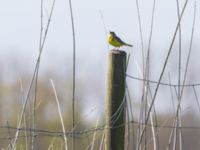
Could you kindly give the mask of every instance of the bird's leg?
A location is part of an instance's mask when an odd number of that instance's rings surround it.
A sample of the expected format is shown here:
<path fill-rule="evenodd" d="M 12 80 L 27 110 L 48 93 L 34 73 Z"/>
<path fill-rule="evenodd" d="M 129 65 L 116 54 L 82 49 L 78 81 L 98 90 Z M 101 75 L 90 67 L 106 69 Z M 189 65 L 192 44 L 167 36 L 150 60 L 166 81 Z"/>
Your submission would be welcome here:
<path fill-rule="evenodd" d="M 120 51 L 121 46 L 116 49 L 119 51 Z"/>

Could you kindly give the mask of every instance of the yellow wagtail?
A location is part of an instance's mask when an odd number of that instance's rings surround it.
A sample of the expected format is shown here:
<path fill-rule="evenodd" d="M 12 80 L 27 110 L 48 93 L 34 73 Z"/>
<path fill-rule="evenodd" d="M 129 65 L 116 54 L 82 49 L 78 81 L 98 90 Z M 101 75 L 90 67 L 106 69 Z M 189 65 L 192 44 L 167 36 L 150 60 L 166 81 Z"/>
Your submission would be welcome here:
<path fill-rule="evenodd" d="M 116 47 L 127 46 L 132 47 L 132 45 L 128 44 L 123 41 L 112 31 L 111 30 L 108 36 L 108 43 L 113 46 Z"/>

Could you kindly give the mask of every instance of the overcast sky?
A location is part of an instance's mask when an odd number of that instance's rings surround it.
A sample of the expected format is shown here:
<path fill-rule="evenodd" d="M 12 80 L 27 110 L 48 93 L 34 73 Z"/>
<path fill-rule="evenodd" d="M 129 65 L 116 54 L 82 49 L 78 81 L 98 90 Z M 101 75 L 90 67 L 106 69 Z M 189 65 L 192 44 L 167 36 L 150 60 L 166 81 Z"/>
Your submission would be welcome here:
<path fill-rule="evenodd" d="M 124 40 L 135 45 L 135 49 L 140 48 L 140 38 L 137 13 L 136 4 L 136 0 L 103 0 L 99 1 L 89 0 L 84 1 L 80 0 L 72 0 L 74 16 L 77 45 L 77 51 L 93 51 L 98 54 L 107 49 L 107 45 L 106 40 L 103 22 L 104 21 L 107 30 L 113 30 Z M 17 51 L 21 50 L 28 51 L 27 55 L 31 52 L 36 52 L 38 48 L 39 35 L 40 29 L 40 0 L 31 0 L 27 1 L 23 0 L 18 1 L 7 0 L 0 2 L 0 17 L 1 21 L 0 34 L 1 35 L 0 42 L 0 51 L 6 51 L 9 49 L 18 49 Z M 71 27 L 71 23 L 69 13 L 69 6 L 67 0 L 56 0 L 55 8 L 47 40 L 46 49 L 52 49 L 56 48 L 57 53 L 64 53 L 61 50 L 69 51 L 72 46 Z M 176 1 L 172 0 L 165 1 L 163 0 L 157 0 L 155 10 L 154 27 L 152 43 L 155 45 L 168 44 L 172 37 L 177 21 Z M 146 46 L 149 38 L 151 16 L 153 1 L 151 0 L 141 0 L 139 4 L 142 26 L 143 35 Z M 193 14 L 194 0 L 190 0 L 183 18 L 183 37 L 190 38 L 191 27 L 192 23 Z M 45 1 L 44 8 L 44 19 L 47 19 L 50 12 L 51 2 L 53 1 Z M 199 3 L 197 0 L 197 15 L 199 11 Z M 180 3 L 182 7 L 184 0 L 181 0 Z M 103 14 L 103 20 L 101 17 L 100 12 Z M 198 15 L 197 20 L 199 26 L 199 17 Z"/>

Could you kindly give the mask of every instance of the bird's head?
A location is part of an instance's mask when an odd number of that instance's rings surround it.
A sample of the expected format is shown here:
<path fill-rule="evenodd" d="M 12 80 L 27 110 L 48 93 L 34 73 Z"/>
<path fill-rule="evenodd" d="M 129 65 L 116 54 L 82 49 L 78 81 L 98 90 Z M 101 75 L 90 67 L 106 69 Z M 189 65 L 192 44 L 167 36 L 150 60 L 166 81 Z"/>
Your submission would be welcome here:
<path fill-rule="evenodd" d="M 115 32 L 111 31 L 109 32 L 111 35 L 115 35 Z"/>

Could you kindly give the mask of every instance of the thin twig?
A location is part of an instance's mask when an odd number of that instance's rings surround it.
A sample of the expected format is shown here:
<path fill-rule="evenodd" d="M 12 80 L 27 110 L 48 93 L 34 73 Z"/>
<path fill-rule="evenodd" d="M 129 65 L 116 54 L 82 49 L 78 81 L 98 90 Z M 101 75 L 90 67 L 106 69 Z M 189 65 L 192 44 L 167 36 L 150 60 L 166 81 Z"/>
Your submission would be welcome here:
<path fill-rule="evenodd" d="M 136 4 L 137 10 L 138 19 L 140 34 L 141 44 L 142 52 L 143 66 L 143 73 L 144 71 L 145 60 L 144 53 L 144 44 L 143 39 L 142 26 L 140 13 L 139 4 L 138 0 L 136 0 Z"/>
<path fill-rule="evenodd" d="M 165 149 L 169 150 L 172 143 L 172 138 L 175 131 L 175 128 L 172 128 L 170 134 L 167 148 Z M 175 125 L 175 121 L 177 120 L 174 120 L 173 125 L 174 127 Z"/>
<path fill-rule="evenodd" d="M 137 13 L 138 19 L 137 17 L 139 25 L 140 37 L 141 43 L 141 47 L 142 51 L 141 49 L 142 55 L 142 71 L 143 71 L 142 75 L 144 78 L 145 74 L 145 60 L 144 47 L 144 43 L 142 29 L 141 17 L 140 13 L 139 4 L 138 0 L 136 0 Z M 141 100 L 141 104 L 140 113 L 139 121 L 142 120 L 142 112 L 143 108 L 142 110 L 143 104 L 143 97 L 144 95 L 143 95 Z M 136 135 L 140 135 L 141 129 L 140 125 L 138 128 L 138 134 Z M 145 84 L 143 84 L 143 89 L 142 87 L 143 94 L 144 94 L 145 88 Z"/>
<path fill-rule="evenodd" d="M 149 79 L 150 62 L 151 46 L 151 42 L 153 31 L 154 20 L 155 8 L 156 4 L 156 0 L 154 0 L 153 3 L 152 15 L 151 20 L 151 24 L 150 31 L 149 40 L 147 52 L 146 64 L 145 75 L 145 79 Z M 152 129 L 153 138 L 153 142 L 154 150 L 160 149 L 158 147 L 157 140 L 155 140 L 159 138 L 157 137 L 158 138 L 154 137 L 158 134 L 155 134 L 155 130 L 154 128 L 150 128 Z M 143 82 L 146 83 L 145 86 L 145 92 L 146 94 L 145 93 L 146 104 L 147 102 L 149 106 L 148 98 L 148 94 L 149 90 L 147 90 L 151 87 L 149 87 L 149 83 L 147 82 Z M 150 120 L 153 125 L 153 117 L 154 116 L 150 115 Z M 145 120 L 146 118 L 147 112 L 146 114 L 147 109 L 145 109 Z M 145 150 L 146 148 L 146 135 L 145 137 Z"/>
<path fill-rule="evenodd" d="M 104 141 L 105 137 L 105 133 L 104 130 L 102 136 L 99 150 L 103 150 L 104 148 Z"/>
<path fill-rule="evenodd" d="M 33 108 L 33 121 L 32 125 L 34 129 L 36 126 L 36 112 L 37 96 L 38 82 L 39 66 L 38 64 L 38 67 L 36 71 L 35 84 L 35 89 L 34 93 L 35 93 L 34 97 Z M 39 46 L 39 51 L 41 51 L 43 31 L 43 0 L 41 0 L 40 9 L 40 31 Z M 35 145 L 35 139 L 34 132 L 32 132 L 31 149 L 34 150 L 35 148 L 34 149 Z"/>
<path fill-rule="evenodd" d="M 152 108 L 156 98 L 160 84 L 159 83 L 161 82 L 165 69 L 167 65 L 168 60 L 171 53 L 172 47 L 174 43 L 175 39 L 179 26 L 182 17 L 184 12 L 187 5 L 188 0 L 186 0 L 186 1 L 182 10 L 180 18 L 177 25 L 173 36 L 172 41 L 169 48 L 164 64 L 162 71 L 159 78 L 158 83 L 156 87 L 154 95 L 148 111 L 146 121 L 145 119 L 146 124 L 148 122 L 151 111 Z M 140 144 L 142 140 L 143 135 L 145 130 L 145 129 L 144 127 L 140 136 L 139 143 L 140 146 Z M 139 145 L 138 147 L 138 150 L 139 150 Z"/>
<path fill-rule="evenodd" d="M 13 145 L 12 147 L 11 136 L 11 132 L 9 126 L 9 122 L 7 120 L 8 131 L 8 135 L 9 143 L 9 148 L 12 149 Z"/>
<path fill-rule="evenodd" d="M 69 4 L 70 12 L 71 24 L 72 30 L 73 46 L 73 81 L 72 85 L 73 83 L 72 92 L 72 132 L 73 132 L 75 124 L 75 94 L 76 90 L 75 92 L 76 88 L 76 44 L 75 31 L 74 20 L 73 13 L 72 4 L 71 0 L 68 0 Z M 75 140 L 73 136 L 72 141 L 72 150 L 75 150 Z"/>
<path fill-rule="evenodd" d="M 107 38 L 108 31 L 105 23 L 103 14 L 101 10 L 99 10 L 100 15 L 101 19 L 104 29 L 105 39 Z M 109 50 L 109 44 L 107 42 L 107 47 Z"/>
<path fill-rule="evenodd" d="M 182 41 L 181 34 L 181 22 L 179 25 L 179 58 L 178 73 L 178 85 L 182 84 L 180 83 L 181 81 L 181 52 L 182 50 L 181 47 L 182 49 L 181 45 Z M 180 150 L 182 150 L 182 134 L 180 129 L 179 131 L 179 143 L 180 147 L 179 145 Z M 180 11 L 179 0 L 176 0 L 177 6 L 177 11 L 178 21 L 180 18 Z M 177 116 L 178 117 L 180 118 L 177 120 L 180 120 L 176 122 L 177 124 L 175 125 L 180 126 L 181 124 L 181 118 L 180 114 L 181 115 L 180 113 L 181 109 L 179 109 Z M 182 101 L 181 100 L 181 96 L 180 89 L 182 87 L 178 86 L 178 102 Z M 176 138 L 174 138 L 175 143 L 174 143 L 176 146 Z M 175 145 L 174 149 L 176 147 Z"/>
<path fill-rule="evenodd" d="M 124 138 L 126 142 L 125 145 L 125 149 L 127 149 L 128 150 L 130 146 L 130 134 L 131 136 L 130 132 L 131 134 L 130 129 L 130 124 L 127 124 L 126 128 L 125 126 L 125 134 Z M 129 100 L 131 99 L 127 100 L 127 97 L 126 100 L 125 109 L 124 107 L 125 111 L 126 116 L 125 114 L 126 117 L 125 118 L 128 123 L 130 121 L 130 117 L 128 116 L 130 116 L 129 112 L 128 101 L 131 101 Z M 127 95 L 126 92 L 125 95 Z"/>
<path fill-rule="evenodd" d="M 95 149 L 94 148 L 95 141 L 96 135 L 97 132 L 94 132 L 93 137 L 91 148 L 91 150 Z M 96 127 L 95 125 L 96 129 L 98 127 L 99 119 L 97 119 L 96 123 Z"/>
<path fill-rule="evenodd" d="M 126 84 L 126 90 L 127 104 L 127 111 L 129 112 L 130 111 L 131 116 L 131 120 L 135 119 L 134 118 L 133 110 L 132 109 L 132 105 L 131 100 L 132 102 L 129 89 L 127 82 Z M 135 133 L 134 135 L 135 131 L 133 126 L 131 126 L 131 130 L 129 134 L 132 133 L 133 133 L 132 138 L 132 143 L 135 150 L 136 143 L 135 145 Z"/>
<path fill-rule="evenodd" d="M 61 111 L 60 102 L 59 102 L 56 90 L 54 83 L 52 79 L 50 79 L 51 84 L 53 89 L 56 101 L 58 109 L 58 111 L 60 119 L 63 132 L 64 137 L 65 149 L 66 150 L 68 150 L 67 142 L 67 138 L 65 134 L 65 128 L 63 118 Z"/>
<path fill-rule="evenodd" d="M 190 42 L 190 46 L 189 50 L 186 64 L 186 68 L 183 81 L 183 85 L 185 84 L 187 75 L 188 68 L 190 59 L 191 52 L 192 50 L 193 38 L 194 30 L 196 19 L 196 0 L 194 6 L 194 11 L 193 22 L 191 36 Z M 176 126 L 181 126 L 181 119 L 180 115 L 181 99 L 183 94 L 184 86 L 183 86 L 181 90 L 180 96 L 177 96 L 181 98 L 178 98 L 178 104 L 177 109 L 176 116 L 178 120 L 176 122 Z M 181 129 L 177 130 L 179 131 L 179 138 L 180 148 L 181 148 L 180 150 L 182 149 L 182 138 Z M 176 147 L 177 146 L 174 146 L 174 150 Z"/>
<path fill-rule="evenodd" d="M 48 21 L 45 32 L 43 39 L 43 41 L 40 48 L 38 56 L 34 70 L 32 78 L 30 82 L 30 83 L 27 94 L 25 100 L 23 104 L 22 111 L 20 115 L 19 123 L 18 124 L 18 128 L 22 127 L 21 126 L 25 111 L 27 103 L 28 102 L 32 87 L 33 87 L 33 84 L 37 74 L 38 67 L 40 63 L 40 60 L 43 49 L 46 39 L 47 35 L 50 25 L 51 19 L 52 17 L 55 4 L 55 0 L 54 0 L 52 5 L 50 15 L 48 19 Z M 15 150 L 15 149 L 17 138 L 19 134 L 19 130 L 17 130 L 15 136 L 13 143 L 13 149 L 11 150 Z"/>
<path fill-rule="evenodd" d="M 193 85 L 193 90 L 195 97 L 195 98 L 199 112 L 200 112 L 200 106 L 199 99 L 197 95 L 197 93 L 195 87 Z"/>
<path fill-rule="evenodd" d="M 20 89 L 22 97 L 22 102 L 26 101 L 25 100 L 24 93 L 24 91 L 21 79 L 19 80 L 20 84 Z M 25 136 L 25 141 L 26 149 L 28 149 L 28 142 L 27 131 L 24 132 Z M 24 126 L 26 129 L 26 114 L 24 114 Z"/>
<path fill-rule="evenodd" d="M 194 32 L 196 19 L 196 0 L 194 6 L 194 11 L 193 22 L 191 35 L 190 44 L 189 51 L 187 57 L 188 55 L 185 69 L 185 72 L 183 80 L 183 85 L 185 85 L 186 80 L 187 76 L 188 69 L 189 65 L 190 58 L 192 49 L 193 39 Z M 182 97 L 184 89 L 184 86 L 183 86 L 181 90 L 181 97 Z"/>
<path fill-rule="evenodd" d="M 172 143 L 173 135 L 176 135 L 174 134 L 176 129 L 174 128 L 172 129 L 171 130 L 168 142 L 168 147 L 167 145 L 166 150 L 170 150 L 169 149 Z M 170 86 L 171 99 L 173 107 L 174 112 L 175 112 L 175 108 L 174 99 L 172 86 Z M 171 84 L 171 81 L 170 74 L 168 75 L 169 79 L 169 83 Z M 174 118 L 173 125 L 174 127 L 175 125 L 176 120 Z M 175 89 L 176 89 L 175 85 L 174 88 Z M 175 139 L 175 136 L 174 137 Z"/>

